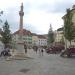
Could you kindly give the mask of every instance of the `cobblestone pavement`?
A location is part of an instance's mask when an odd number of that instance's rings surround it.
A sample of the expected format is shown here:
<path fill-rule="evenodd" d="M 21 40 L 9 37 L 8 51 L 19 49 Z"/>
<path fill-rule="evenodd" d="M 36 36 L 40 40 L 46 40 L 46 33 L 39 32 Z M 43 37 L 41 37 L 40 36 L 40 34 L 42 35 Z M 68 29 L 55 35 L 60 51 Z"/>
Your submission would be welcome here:
<path fill-rule="evenodd" d="M 21 60 L 17 60 L 7 61 L 3 58 L 0 58 L 0 75 L 75 75 L 75 58 L 62 58 L 58 55 L 60 54 L 55 54 L 57 55 L 53 54 L 47 55 L 45 52 L 43 56 L 40 56 L 38 51 L 37 55 L 33 50 L 32 50 L 29 50 L 27 55 L 33 59 Z"/>

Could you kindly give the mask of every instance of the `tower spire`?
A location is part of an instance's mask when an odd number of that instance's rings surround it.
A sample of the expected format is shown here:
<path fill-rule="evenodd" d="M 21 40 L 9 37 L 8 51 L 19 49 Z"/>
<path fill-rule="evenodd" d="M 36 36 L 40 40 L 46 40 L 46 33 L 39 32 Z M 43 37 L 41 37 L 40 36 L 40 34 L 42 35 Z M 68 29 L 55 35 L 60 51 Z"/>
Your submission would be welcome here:
<path fill-rule="evenodd" d="M 23 28 L 23 18 L 24 14 L 23 9 L 23 3 L 21 3 L 20 12 L 19 10 L 20 20 L 20 25 L 19 29 L 22 30 Z"/>
<path fill-rule="evenodd" d="M 52 25 L 50 23 L 50 27 L 49 31 L 52 31 Z"/>

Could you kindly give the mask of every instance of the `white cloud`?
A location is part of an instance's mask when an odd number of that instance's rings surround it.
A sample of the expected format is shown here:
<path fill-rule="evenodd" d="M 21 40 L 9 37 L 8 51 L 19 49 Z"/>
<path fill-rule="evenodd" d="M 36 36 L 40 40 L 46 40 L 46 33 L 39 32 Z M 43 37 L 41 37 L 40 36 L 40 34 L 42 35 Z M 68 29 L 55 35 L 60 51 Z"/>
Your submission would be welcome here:
<path fill-rule="evenodd" d="M 60 27 L 61 27 L 62 24 L 63 26 L 63 22 L 61 18 L 63 15 L 62 13 L 57 13 L 59 14 L 55 13 L 57 14 L 51 13 L 47 13 L 39 11 L 32 11 L 28 16 L 28 18 L 26 18 L 25 22 L 29 23 L 35 26 L 36 26 L 37 29 L 42 33 L 47 33 L 49 28 L 49 26 L 51 23 L 54 30 L 55 30 Z"/>
<path fill-rule="evenodd" d="M 63 22 L 61 18 L 65 13 L 64 14 L 65 9 L 72 6 L 74 2 L 74 0 L 0 0 L 0 10 L 4 10 L 4 19 L 5 19 L 9 20 L 7 21 L 10 22 L 12 30 L 12 31 L 16 30 L 16 27 L 18 30 L 19 24 L 19 16 L 20 6 L 23 1 L 24 7 L 24 14 L 25 12 L 24 17 L 24 25 L 30 24 L 32 29 L 29 30 L 35 29 L 32 31 L 34 31 L 38 33 L 47 33 L 49 28 L 49 25 L 52 24 L 53 30 L 55 30 L 63 25 Z M 28 26 L 23 26 L 26 27 Z"/>

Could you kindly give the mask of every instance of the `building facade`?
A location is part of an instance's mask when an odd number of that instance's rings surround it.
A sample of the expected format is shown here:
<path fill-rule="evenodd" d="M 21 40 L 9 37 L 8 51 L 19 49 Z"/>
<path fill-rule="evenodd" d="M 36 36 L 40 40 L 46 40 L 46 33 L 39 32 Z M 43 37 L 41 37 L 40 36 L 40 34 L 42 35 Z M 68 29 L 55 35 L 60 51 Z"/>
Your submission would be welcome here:
<path fill-rule="evenodd" d="M 74 28 L 75 26 L 75 6 L 74 4 L 71 10 L 70 8 L 70 12 L 73 16 L 72 17 L 72 21 Z M 68 48 L 70 46 L 70 42 L 66 39 L 65 38 L 65 43 L 67 46 Z M 75 45 L 75 39 L 71 41 L 71 45 Z M 66 14 L 62 17 L 63 21 L 65 21 L 66 15 Z"/>
<path fill-rule="evenodd" d="M 38 46 L 47 46 L 47 38 L 46 37 L 42 35 L 38 35 L 38 43 L 37 41 Z"/>
<path fill-rule="evenodd" d="M 37 34 L 33 33 L 32 34 L 32 43 L 33 47 L 34 45 L 38 46 L 38 39 Z"/>
<path fill-rule="evenodd" d="M 24 41 L 27 45 L 28 46 L 32 46 L 32 33 L 30 31 L 23 29 L 23 33 L 21 38 L 20 39 L 19 30 L 14 33 L 13 36 L 13 40 L 17 43 L 24 43 Z"/>
<path fill-rule="evenodd" d="M 56 31 L 54 32 L 55 36 L 55 42 L 61 42 L 63 39 L 64 38 L 63 31 Z"/>

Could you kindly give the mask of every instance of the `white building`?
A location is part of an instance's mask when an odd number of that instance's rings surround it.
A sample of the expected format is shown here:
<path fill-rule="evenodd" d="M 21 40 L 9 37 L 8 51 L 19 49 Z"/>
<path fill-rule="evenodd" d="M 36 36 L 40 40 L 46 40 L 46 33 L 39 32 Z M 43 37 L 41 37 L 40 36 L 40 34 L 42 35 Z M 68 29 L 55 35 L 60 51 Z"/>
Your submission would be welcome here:
<path fill-rule="evenodd" d="M 38 46 L 47 46 L 47 41 L 46 37 L 45 37 L 42 35 L 38 35 Z"/>

